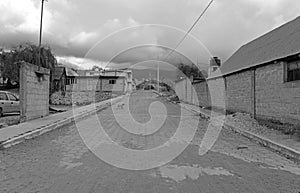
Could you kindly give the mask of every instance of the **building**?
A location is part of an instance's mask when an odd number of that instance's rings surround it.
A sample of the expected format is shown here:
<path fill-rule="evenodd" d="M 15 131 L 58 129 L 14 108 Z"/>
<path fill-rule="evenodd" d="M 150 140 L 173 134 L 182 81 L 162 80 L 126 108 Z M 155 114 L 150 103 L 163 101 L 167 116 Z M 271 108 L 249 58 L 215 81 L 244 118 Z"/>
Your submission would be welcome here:
<path fill-rule="evenodd" d="M 251 114 L 257 118 L 269 119 L 296 124 L 300 124 L 300 17 L 297 18 L 287 23 L 240 47 L 229 59 L 222 64 L 218 71 L 212 72 L 206 81 L 198 84 L 202 84 L 202 90 L 207 84 L 209 89 L 207 93 L 201 90 L 197 91 L 197 96 L 202 106 L 209 106 L 222 107 L 222 101 L 211 104 L 211 100 L 206 99 L 217 95 L 222 96 L 227 111 L 236 112 L 245 112 Z M 183 83 L 177 83 L 177 90 L 184 90 L 189 84 Z M 189 102 L 194 103 L 189 97 L 192 94 L 182 94 L 181 92 L 182 97 Z M 196 86 L 191 84 L 195 89 L 186 88 L 187 92 L 190 90 L 197 90 Z M 224 89 L 219 88 L 224 84 Z M 179 84 L 183 85 L 180 88 Z"/>
<path fill-rule="evenodd" d="M 52 81 L 51 88 L 52 92 L 61 91 L 65 91 L 66 89 L 66 76 L 67 78 L 66 72 L 66 68 L 62 66 L 58 66 L 54 68 L 52 75 Z"/>
<path fill-rule="evenodd" d="M 221 60 L 217 57 L 212 57 L 210 61 L 210 65 L 208 71 L 208 76 L 212 76 L 212 75 L 216 70 L 220 68 L 221 64 Z"/>
<path fill-rule="evenodd" d="M 250 113 L 256 117 L 279 120 L 283 122 L 295 123 L 300 121 L 300 31 L 300 17 L 297 18 L 250 42 L 243 46 L 234 53 L 220 68 L 222 76 L 211 76 L 207 81 L 216 81 L 220 78 L 224 80 L 226 87 L 226 109 L 230 111 L 238 111 Z"/>
<path fill-rule="evenodd" d="M 102 91 L 107 92 L 124 93 L 132 91 L 132 70 L 104 70 L 100 71 L 84 70 L 77 70 L 67 69 L 67 79 L 66 83 L 67 87 L 66 91 L 81 92 L 89 92 Z"/>

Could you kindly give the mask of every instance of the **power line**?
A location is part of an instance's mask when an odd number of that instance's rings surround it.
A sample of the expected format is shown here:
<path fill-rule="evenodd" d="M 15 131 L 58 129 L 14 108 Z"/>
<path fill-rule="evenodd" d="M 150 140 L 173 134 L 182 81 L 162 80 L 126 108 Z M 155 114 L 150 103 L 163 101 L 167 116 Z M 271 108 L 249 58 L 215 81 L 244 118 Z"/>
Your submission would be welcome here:
<path fill-rule="evenodd" d="M 183 37 L 178 43 L 174 49 L 171 49 L 173 50 L 169 52 L 169 54 L 164 58 L 166 59 L 177 49 L 186 38 L 187 36 L 192 30 L 202 17 L 208 9 L 214 0 L 211 0 L 210 2 L 199 16 L 195 21 L 193 24 L 185 34 Z"/>

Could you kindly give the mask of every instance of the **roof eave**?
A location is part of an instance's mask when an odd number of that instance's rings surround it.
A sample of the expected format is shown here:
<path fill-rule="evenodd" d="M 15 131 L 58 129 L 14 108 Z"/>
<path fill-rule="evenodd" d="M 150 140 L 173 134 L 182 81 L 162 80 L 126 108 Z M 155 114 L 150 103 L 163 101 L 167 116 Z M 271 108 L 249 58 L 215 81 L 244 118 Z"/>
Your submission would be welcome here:
<path fill-rule="evenodd" d="M 244 68 L 239 69 L 229 72 L 215 76 L 209 77 L 206 79 L 209 80 L 214 79 L 222 77 L 227 76 L 238 73 L 242 71 L 244 71 L 255 68 L 265 65 L 269 65 L 275 62 L 275 61 L 282 60 L 283 60 L 290 57 L 296 56 L 300 57 L 300 51 L 299 51 L 297 52 L 296 52 L 290 55 L 284 56 L 279 57 L 281 58 L 272 59 L 268 61 L 265 61 L 261 63 L 251 65 Z"/>

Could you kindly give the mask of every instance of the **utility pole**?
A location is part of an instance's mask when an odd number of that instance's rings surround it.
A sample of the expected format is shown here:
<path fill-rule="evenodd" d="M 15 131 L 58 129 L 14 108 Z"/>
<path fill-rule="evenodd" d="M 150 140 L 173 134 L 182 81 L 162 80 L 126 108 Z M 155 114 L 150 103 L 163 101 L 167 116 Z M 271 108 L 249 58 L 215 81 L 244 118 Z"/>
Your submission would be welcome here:
<path fill-rule="evenodd" d="M 157 63 L 157 92 L 159 92 L 159 58 L 158 56 Z"/>
<path fill-rule="evenodd" d="M 43 13 L 44 1 L 46 0 L 42 0 L 41 8 L 41 12 L 40 25 L 39 41 L 39 45 L 38 50 L 39 48 L 38 59 L 38 65 L 40 69 L 41 63 L 41 47 L 42 35 L 42 31 L 43 17 Z"/>

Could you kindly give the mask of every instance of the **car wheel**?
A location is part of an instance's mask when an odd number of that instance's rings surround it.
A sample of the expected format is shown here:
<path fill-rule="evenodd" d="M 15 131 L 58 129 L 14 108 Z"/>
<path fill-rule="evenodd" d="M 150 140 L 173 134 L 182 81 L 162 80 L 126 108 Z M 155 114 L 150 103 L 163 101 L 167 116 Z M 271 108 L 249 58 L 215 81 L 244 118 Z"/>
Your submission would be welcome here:
<path fill-rule="evenodd" d="M 4 116 L 3 115 L 3 111 L 1 107 L 0 109 L 0 117 Z"/>

